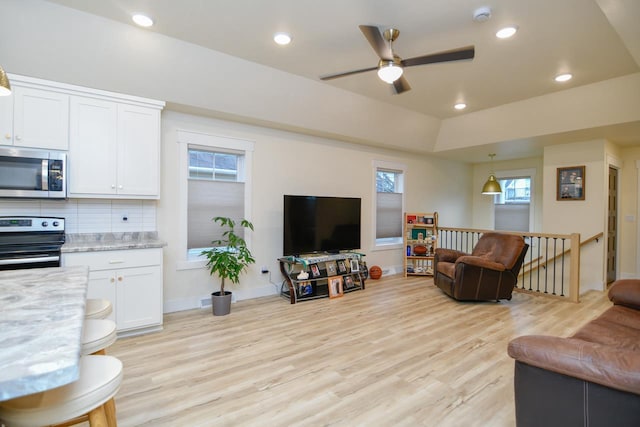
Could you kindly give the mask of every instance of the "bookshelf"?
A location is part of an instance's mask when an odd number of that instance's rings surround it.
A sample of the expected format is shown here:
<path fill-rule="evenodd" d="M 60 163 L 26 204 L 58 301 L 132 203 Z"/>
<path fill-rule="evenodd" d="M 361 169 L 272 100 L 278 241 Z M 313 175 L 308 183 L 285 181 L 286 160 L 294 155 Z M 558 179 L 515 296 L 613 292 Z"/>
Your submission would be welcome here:
<path fill-rule="evenodd" d="M 433 276 L 434 255 L 437 244 L 437 234 L 438 212 L 426 213 L 421 213 L 407 212 L 404 216 L 404 271 L 405 277 L 412 275 Z"/>

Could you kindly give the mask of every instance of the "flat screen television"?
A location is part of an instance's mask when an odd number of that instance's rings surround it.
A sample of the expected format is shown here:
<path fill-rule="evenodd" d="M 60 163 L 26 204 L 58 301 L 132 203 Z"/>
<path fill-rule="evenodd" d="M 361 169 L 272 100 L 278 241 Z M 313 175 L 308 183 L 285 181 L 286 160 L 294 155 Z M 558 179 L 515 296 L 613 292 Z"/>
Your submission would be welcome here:
<path fill-rule="evenodd" d="M 352 250 L 361 248 L 361 198 L 284 195 L 284 219 L 283 250 L 284 256 L 323 252 L 336 253 L 342 250 Z"/>

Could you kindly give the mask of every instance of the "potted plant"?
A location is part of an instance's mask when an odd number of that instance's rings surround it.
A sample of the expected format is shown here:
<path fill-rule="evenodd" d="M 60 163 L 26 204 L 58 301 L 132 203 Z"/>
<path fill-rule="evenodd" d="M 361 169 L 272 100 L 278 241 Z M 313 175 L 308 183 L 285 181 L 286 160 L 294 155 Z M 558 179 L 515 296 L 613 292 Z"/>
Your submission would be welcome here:
<path fill-rule="evenodd" d="M 232 294 L 230 291 L 225 291 L 225 280 L 228 279 L 233 283 L 237 284 L 241 273 L 251 264 L 256 262 L 246 245 L 246 241 L 241 237 L 237 235 L 234 228 L 237 224 L 233 219 L 226 217 L 216 217 L 212 219 L 221 226 L 226 228 L 222 235 L 222 239 L 212 241 L 213 248 L 201 252 L 208 260 L 206 266 L 209 270 L 210 274 L 219 276 L 221 280 L 220 291 L 211 293 L 212 303 L 212 310 L 214 315 L 225 315 L 229 314 Z M 253 224 L 245 219 L 240 220 L 240 226 L 254 230 Z"/>

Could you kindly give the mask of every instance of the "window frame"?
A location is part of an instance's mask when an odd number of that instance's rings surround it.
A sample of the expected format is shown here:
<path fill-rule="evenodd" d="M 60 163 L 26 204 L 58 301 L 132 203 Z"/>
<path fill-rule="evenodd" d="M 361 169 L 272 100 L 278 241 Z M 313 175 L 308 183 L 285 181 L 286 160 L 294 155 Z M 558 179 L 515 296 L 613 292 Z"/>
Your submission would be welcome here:
<path fill-rule="evenodd" d="M 405 213 L 406 190 L 407 174 L 407 165 L 400 163 L 386 161 L 374 160 L 372 167 L 373 184 L 372 185 L 372 232 L 371 245 L 372 251 L 399 249 L 403 247 L 404 243 L 402 233 L 402 229 L 398 238 L 388 238 L 384 241 L 377 239 L 377 172 L 381 170 L 397 172 L 401 174 L 401 182 L 395 185 L 401 187 L 398 194 L 402 194 L 401 214 Z"/>
<path fill-rule="evenodd" d="M 213 151 L 222 153 L 237 154 L 242 156 L 245 165 L 240 169 L 244 172 L 237 178 L 243 181 L 245 186 L 244 197 L 244 218 L 250 220 L 252 209 L 251 203 L 252 183 L 251 174 L 255 142 L 247 140 L 179 129 L 176 131 L 177 135 L 179 170 L 179 196 L 179 220 L 178 229 L 179 237 L 177 270 L 182 270 L 204 268 L 207 260 L 201 259 L 195 260 L 189 259 L 187 245 L 188 217 L 187 207 L 188 203 L 189 157 L 189 149 L 199 149 L 205 151 Z M 248 247 L 251 247 L 252 233 L 248 233 L 245 237 Z"/>

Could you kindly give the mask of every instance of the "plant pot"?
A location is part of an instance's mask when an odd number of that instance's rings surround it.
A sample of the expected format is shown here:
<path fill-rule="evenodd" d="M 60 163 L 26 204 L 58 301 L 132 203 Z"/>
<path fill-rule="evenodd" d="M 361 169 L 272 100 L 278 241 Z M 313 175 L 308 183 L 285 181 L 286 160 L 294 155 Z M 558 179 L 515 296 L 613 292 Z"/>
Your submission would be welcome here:
<path fill-rule="evenodd" d="M 232 292 L 228 291 L 225 291 L 223 296 L 219 291 L 211 293 L 212 309 L 213 315 L 217 316 L 221 316 L 228 315 L 230 311 L 232 296 Z"/>

